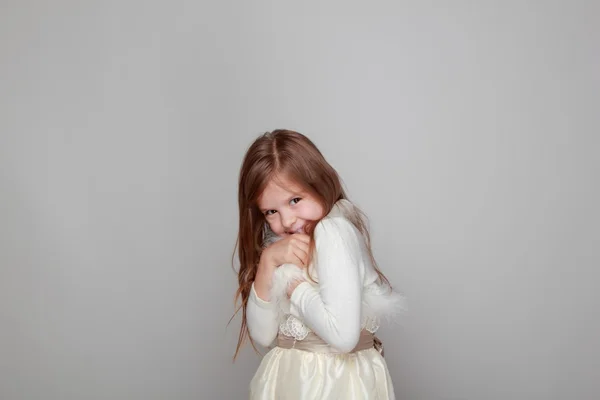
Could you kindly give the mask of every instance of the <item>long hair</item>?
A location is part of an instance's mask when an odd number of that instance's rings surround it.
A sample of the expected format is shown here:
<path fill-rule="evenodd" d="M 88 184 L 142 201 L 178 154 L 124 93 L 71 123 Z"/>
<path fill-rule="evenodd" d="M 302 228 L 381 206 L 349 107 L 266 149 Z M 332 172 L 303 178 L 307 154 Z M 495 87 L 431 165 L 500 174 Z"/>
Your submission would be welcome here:
<path fill-rule="evenodd" d="M 238 187 L 239 228 L 236 246 L 239 261 L 238 282 L 239 286 L 235 294 L 234 303 L 241 302 L 234 315 L 242 309 L 242 321 L 234 361 L 247 338 L 256 349 L 248 330 L 246 318 L 246 309 L 252 285 L 255 278 L 263 246 L 265 218 L 258 208 L 257 201 L 270 180 L 284 177 L 300 186 L 314 197 L 323 206 L 324 216 L 328 214 L 338 200 L 347 198 L 340 178 L 336 171 L 327 161 L 312 141 L 300 133 L 289 130 L 275 130 L 263 134 L 256 139 L 247 150 L 240 169 Z M 350 217 L 351 221 L 364 236 L 370 257 L 382 283 L 389 285 L 387 278 L 380 272 L 372 253 L 366 216 L 355 206 L 355 213 Z M 314 252 L 314 224 L 306 229 L 311 239 L 309 261 Z"/>

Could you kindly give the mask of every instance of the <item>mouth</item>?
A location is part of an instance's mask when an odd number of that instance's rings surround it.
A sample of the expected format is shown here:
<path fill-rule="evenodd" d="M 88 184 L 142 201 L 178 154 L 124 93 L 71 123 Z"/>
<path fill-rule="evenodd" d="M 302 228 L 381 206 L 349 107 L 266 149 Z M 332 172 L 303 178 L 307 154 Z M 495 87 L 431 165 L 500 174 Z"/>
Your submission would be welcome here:
<path fill-rule="evenodd" d="M 303 226 L 295 230 L 287 232 L 290 234 L 303 233 L 304 233 L 304 228 Z"/>

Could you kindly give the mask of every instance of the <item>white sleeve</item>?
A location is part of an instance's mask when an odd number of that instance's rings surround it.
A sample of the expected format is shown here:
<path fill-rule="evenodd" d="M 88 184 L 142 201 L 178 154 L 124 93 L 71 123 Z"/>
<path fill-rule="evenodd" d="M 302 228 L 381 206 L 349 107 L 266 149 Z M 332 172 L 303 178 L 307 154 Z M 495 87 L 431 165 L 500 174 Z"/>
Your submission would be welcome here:
<path fill-rule="evenodd" d="M 291 314 L 303 321 L 321 338 L 335 348 L 344 352 L 349 352 L 357 345 L 361 331 L 362 279 L 363 272 L 361 246 L 361 235 L 351 222 L 343 218 L 326 218 L 318 224 L 315 231 L 316 251 L 316 267 L 319 285 L 318 289 L 305 282 L 297 286 L 291 297 Z"/>
<path fill-rule="evenodd" d="M 279 328 L 277 307 L 275 302 L 268 302 L 259 298 L 255 291 L 253 282 L 246 308 L 246 321 L 250 336 L 255 342 L 264 347 L 270 346 L 276 338 Z"/>

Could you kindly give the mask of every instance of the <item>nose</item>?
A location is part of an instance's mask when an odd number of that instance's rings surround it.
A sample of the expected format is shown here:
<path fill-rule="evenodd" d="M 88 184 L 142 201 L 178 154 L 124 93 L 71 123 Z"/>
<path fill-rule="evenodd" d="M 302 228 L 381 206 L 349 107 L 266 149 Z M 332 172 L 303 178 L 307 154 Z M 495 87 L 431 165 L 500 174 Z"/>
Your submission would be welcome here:
<path fill-rule="evenodd" d="M 296 216 L 292 213 L 289 212 L 285 213 L 281 213 L 281 221 L 282 225 L 286 231 L 288 231 L 292 229 L 296 221 Z"/>

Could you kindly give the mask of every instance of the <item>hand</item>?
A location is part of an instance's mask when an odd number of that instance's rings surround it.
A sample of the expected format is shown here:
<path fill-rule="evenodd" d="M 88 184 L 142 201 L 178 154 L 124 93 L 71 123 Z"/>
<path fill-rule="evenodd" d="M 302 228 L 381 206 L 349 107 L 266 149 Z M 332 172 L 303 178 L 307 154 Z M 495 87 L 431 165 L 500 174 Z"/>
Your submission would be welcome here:
<path fill-rule="evenodd" d="M 263 259 L 270 265 L 277 267 L 283 264 L 288 263 L 294 264 L 301 268 L 307 268 L 310 238 L 307 234 L 297 233 L 279 240 L 265 249 L 261 255 L 261 259 Z"/>
<path fill-rule="evenodd" d="M 299 279 L 297 280 L 288 285 L 287 291 L 287 295 L 290 299 L 293 292 L 299 284 L 300 284 L 306 281 L 302 279 Z"/>

